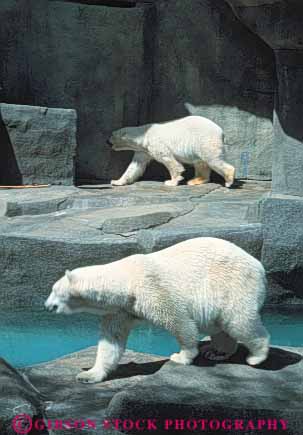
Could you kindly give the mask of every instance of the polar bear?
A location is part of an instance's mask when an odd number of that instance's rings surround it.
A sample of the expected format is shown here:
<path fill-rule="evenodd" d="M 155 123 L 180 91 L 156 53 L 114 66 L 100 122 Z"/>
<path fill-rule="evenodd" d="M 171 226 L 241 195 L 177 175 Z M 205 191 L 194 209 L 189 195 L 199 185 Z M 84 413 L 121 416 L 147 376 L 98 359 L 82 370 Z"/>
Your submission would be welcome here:
<path fill-rule="evenodd" d="M 149 162 L 153 159 L 161 163 L 168 169 L 171 179 L 164 183 L 169 186 L 176 186 L 185 178 L 181 175 L 185 170 L 183 164 L 195 165 L 195 177 L 186 184 L 197 185 L 209 182 L 211 168 L 225 178 L 225 187 L 229 187 L 234 183 L 235 168 L 223 160 L 224 147 L 224 137 L 222 129 L 209 119 L 199 116 L 188 116 L 184 118 L 158 124 L 149 124 L 137 127 L 126 127 L 114 132 L 108 141 L 114 151 L 129 150 L 135 151 L 132 161 L 120 179 L 111 181 L 112 185 L 119 186 L 133 183 L 142 176 Z"/>
<path fill-rule="evenodd" d="M 91 312 L 101 316 L 102 336 L 98 344 L 97 356 L 93 368 L 78 375 L 77 380 L 91 384 L 104 380 L 110 372 L 116 368 L 124 351 L 129 332 L 136 322 L 144 320 L 166 329 L 177 338 L 180 345 L 180 352 L 174 354 L 169 358 L 174 362 L 187 365 L 191 363 L 198 354 L 199 333 L 203 333 L 211 336 L 211 345 L 207 350 L 207 358 L 214 359 L 227 358 L 236 351 L 239 340 L 250 350 L 246 361 L 251 365 L 258 365 L 267 358 L 269 347 L 269 336 L 261 320 L 259 312 L 264 300 L 266 288 L 265 272 L 260 262 L 232 243 L 220 239 L 204 237 L 188 240 L 154 253 L 133 255 L 106 265 L 83 267 L 68 272 L 54 284 L 52 291 L 45 304 L 47 309 L 58 313 Z"/>

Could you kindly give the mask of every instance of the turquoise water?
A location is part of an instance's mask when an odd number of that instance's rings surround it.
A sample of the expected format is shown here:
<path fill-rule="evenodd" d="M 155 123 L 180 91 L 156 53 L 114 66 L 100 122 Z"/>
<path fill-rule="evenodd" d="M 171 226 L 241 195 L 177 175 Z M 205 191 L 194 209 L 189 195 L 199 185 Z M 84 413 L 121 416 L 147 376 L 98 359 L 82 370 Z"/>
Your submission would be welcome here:
<path fill-rule="evenodd" d="M 28 311 L 0 312 L 0 357 L 4 358 L 12 365 L 19 367 L 45 362 L 96 344 L 98 339 L 99 331 L 98 317 L 87 315 L 75 315 L 71 316 L 57 315 L 46 312 L 34 312 Z M 274 345 L 299 346 L 303 347 L 303 311 L 292 311 L 291 313 L 279 312 L 266 312 L 263 316 L 263 320 L 271 335 L 271 343 Z M 167 356 L 178 350 L 178 345 L 174 337 L 160 329 L 152 328 L 148 325 L 140 325 L 131 332 L 126 348 L 138 351 Z"/>

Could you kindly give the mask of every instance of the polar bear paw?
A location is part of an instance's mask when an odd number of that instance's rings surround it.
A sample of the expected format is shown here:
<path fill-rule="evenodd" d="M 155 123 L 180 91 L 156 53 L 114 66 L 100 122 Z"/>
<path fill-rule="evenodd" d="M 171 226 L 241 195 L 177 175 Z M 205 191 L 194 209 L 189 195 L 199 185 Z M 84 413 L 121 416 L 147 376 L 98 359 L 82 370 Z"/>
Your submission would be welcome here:
<path fill-rule="evenodd" d="M 170 360 L 176 363 L 184 365 L 190 365 L 198 354 L 199 352 L 197 348 L 193 348 L 193 349 L 186 350 L 182 350 L 178 353 L 175 353 L 170 356 Z"/>
<path fill-rule="evenodd" d="M 106 378 L 106 374 L 101 372 L 97 372 L 93 370 L 87 370 L 89 371 L 84 371 L 79 373 L 76 377 L 76 379 L 78 382 L 85 383 L 97 383 L 102 381 Z"/>
<path fill-rule="evenodd" d="M 184 365 L 190 365 L 192 361 L 192 358 L 185 355 L 181 352 L 179 353 L 175 353 L 170 356 L 170 360 L 176 363 Z"/>
<path fill-rule="evenodd" d="M 225 187 L 229 188 L 233 185 L 235 176 L 235 168 L 231 166 L 230 167 L 226 174 L 225 175 Z"/>
<path fill-rule="evenodd" d="M 118 180 L 111 180 L 111 185 L 114 186 L 122 186 L 127 184 L 126 182 L 120 179 Z"/>
<path fill-rule="evenodd" d="M 167 186 L 174 187 L 178 185 L 184 178 L 183 176 L 178 176 L 178 177 L 170 179 L 171 180 L 167 180 L 163 183 Z"/>
<path fill-rule="evenodd" d="M 267 356 L 265 353 L 264 355 L 256 356 L 248 356 L 246 360 L 249 365 L 251 366 L 255 366 L 260 364 L 264 361 L 266 360 Z"/>

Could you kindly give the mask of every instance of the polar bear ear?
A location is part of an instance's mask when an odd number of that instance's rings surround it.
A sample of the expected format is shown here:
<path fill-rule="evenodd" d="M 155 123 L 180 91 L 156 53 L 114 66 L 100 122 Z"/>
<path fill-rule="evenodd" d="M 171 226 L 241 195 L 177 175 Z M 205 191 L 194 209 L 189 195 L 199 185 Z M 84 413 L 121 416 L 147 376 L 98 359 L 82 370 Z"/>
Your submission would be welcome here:
<path fill-rule="evenodd" d="M 75 277 L 73 273 L 74 272 L 69 271 L 71 270 L 66 270 L 65 275 L 69 281 L 71 283 L 75 281 Z"/>

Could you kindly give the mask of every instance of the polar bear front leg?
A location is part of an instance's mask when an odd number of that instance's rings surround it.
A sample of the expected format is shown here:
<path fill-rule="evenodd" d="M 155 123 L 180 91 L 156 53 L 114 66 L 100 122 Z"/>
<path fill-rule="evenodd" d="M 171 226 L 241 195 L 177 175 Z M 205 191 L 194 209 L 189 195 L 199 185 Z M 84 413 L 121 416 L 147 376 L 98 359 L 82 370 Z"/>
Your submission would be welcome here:
<path fill-rule="evenodd" d="M 114 186 L 119 186 L 131 184 L 138 180 L 144 173 L 147 166 L 151 159 L 151 158 L 147 153 L 137 151 L 134 155 L 132 160 L 125 172 L 118 180 L 112 180 L 111 183 Z"/>
<path fill-rule="evenodd" d="M 157 157 L 157 161 L 161 163 L 166 167 L 170 174 L 171 178 L 170 180 L 165 181 L 164 185 L 171 186 L 176 186 L 185 178 L 181 175 L 185 170 L 184 166 L 175 159 L 173 155 L 167 155 L 169 156 L 161 157 Z"/>
<path fill-rule="evenodd" d="M 124 352 L 128 335 L 133 323 L 132 319 L 128 314 L 124 314 L 117 314 L 103 317 L 101 322 L 102 328 L 102 338 L 99 340 L 96 359 L 94 366 L 90 370 L 81 372 L 77 376 L 77 380 L 83 383 L 95 383 L 103 381 L 108 375 L 112 371 L 116 368 Z"/>
<path fill-rule="evenodd" d="M 172 329 L 171 331 L 176 337 L 179 343 L 181 348 L 179 353 L 175 353 L 170 356 L 170 360 L 179 364 L 186 365 L 190 365 L 198 354 L 199 353 L 198 346 L 199 335 L 197 327 L 195 323 L 189 319 L 187 322 L 180 323 L 176 325 L 177 329 Z"/>
<path fill-rule="evenodd" d="M 208 163 L 211 169 L 212 169 L 220 175 L 225 178 L 225 186 L 227 187 L 231 187 L 234 182 L 235 176 L 235 168 L 231 165 L 219 159 L 218 159 L 208 162 Z"/>

